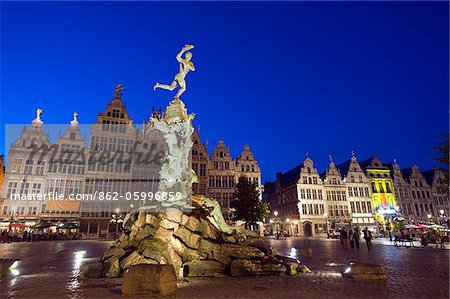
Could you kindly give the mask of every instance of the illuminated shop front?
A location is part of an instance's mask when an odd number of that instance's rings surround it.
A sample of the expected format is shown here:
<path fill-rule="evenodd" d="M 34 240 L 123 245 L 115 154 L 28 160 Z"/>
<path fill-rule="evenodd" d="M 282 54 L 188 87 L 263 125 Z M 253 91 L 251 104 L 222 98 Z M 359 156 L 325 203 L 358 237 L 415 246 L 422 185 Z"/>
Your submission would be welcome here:
<path fill-rule="evenodd" d="M 381 166 L 375 169 L 366 169 L 369 179 L 372 193 L 371 204 L 372 202 L 372 207 L 375 212 L 375 222 L 377 222 L 380 230 L 386 230 L 386 225 L 391 222 L 392 217 L 396 216 L 399 213 L 393 188 L 393 183 L 392 179 L 390 175 L 390 170 L 386 167 Z"/>

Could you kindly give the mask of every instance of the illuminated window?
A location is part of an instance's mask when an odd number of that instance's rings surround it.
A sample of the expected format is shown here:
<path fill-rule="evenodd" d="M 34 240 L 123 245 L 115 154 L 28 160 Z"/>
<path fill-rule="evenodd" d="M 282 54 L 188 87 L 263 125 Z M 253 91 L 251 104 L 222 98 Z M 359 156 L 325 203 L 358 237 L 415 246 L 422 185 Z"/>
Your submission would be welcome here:
<path fill-rule="evenodd" d="M 378 185 L 380 193 L 385 193 L 384 189 L 381 182 L 379 182 Z"/>
<path fill-rule="evenodd" d="M 391 185 L 387 182 L 385 183 L 386 187 L 386 191 L 389 193 L 391 193 L 392 192 L 390 186 Z"/>

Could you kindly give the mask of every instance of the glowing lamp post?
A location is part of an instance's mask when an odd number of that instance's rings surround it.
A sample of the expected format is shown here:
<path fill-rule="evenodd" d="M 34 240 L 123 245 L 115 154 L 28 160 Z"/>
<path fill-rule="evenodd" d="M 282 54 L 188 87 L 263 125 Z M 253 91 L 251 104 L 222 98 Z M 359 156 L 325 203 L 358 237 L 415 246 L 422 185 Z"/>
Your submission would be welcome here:
<path fill-rule="evenodd" d="M 278 211 L 274 211 L 275 221 L 275 232 L 277 235 L 278 231 L 278 220 L 277 215 L 278 217 Z"/>
<path fill-rule="evenodd" d="M 115 238 L 117 238 L 118 234 L 119 227 L 118 224 L 124 221 L 121 219 L 122 215 L 120 213 L 120 209 L 118 208 L 115 209 L 116 214 L 113 214 L 112 216 L 111 223 L 115 223 Z"/>

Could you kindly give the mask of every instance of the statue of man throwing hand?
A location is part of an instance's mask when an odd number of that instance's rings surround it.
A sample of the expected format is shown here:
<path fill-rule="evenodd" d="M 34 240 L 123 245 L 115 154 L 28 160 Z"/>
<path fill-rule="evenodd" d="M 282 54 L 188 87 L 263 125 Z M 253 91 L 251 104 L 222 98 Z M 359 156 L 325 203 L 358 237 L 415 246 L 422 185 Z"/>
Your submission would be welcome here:
<path fill-rule="evenodd" d="M 193 63 L 191 60 L 192 54 L 189 50 L 194 48 L 194 46 L 187 43 L 177 55 L 176 58 L 180 64 L 179 68 L 179 72 L 175 75 L 174 80 L 170 85 L 157 83 L 155 84 L 153 89 L 161 88 L 163 89 L 172 91 L 178 86 L 180 87 L 175 97 L 179 99 L 182 93 L 186 90 L 186 86 L 185 77 L 189 71 L 196 71 Z M 183 54 L 185 54 L 183 59 Z"/>

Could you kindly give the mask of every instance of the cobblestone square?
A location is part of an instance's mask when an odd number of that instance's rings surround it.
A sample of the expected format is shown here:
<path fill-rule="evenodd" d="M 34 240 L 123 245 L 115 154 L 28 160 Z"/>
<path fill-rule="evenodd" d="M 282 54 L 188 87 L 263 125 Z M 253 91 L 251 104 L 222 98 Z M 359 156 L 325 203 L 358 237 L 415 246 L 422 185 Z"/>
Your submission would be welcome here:
<path fill-rule="evenodd" d="M 449 298 L 449 250 L 430 248 L 400 248 L 390 245 L 388 241 L 375 240 L 372 252 L 368 252 L 363 242 L 360 250 L 342 249 L 339 240 L 290 238 L 286 240 L 262 240 L 255 242 L 261 245 L 273 247 L 282 254 L 289 255 L 292 248 L 296 248 L 298 258 L 311 269 L 313 273 L 294 276 L 277 277 L 269 276 L 233 278 L 185 278 L 179 280 L 177 293 L 172 298 L 356 298 Z M 121 279 L 91 279 L 80 281 L 76 280 L 81 260 L 57 258 L 57 252 L 64 249 L 72 251 L 86 251 L 85 260 L 97 260 L 110 243 L 105 241 L 58 241 L 51 242 L 0 244 L 0 258 L 22 259 L 18 268 L 20 275 L 1 277 L 1 298 L 23 298 L 27 297 L 42 298 L 121 298 L 120 287 Z M 388 281 L 355 281 L 341 276 L 342 269 L 351 261 L 373 263 L 385 266 L 388 276 Z M 300 250 L 306 247 L 312 248 L 313 253 L 312 257 L 300 257 Z"/>

